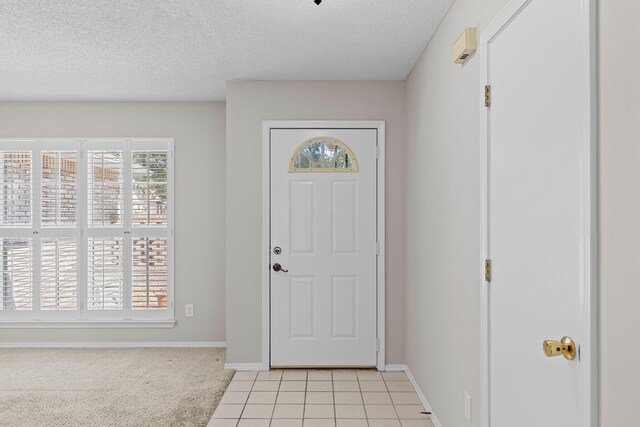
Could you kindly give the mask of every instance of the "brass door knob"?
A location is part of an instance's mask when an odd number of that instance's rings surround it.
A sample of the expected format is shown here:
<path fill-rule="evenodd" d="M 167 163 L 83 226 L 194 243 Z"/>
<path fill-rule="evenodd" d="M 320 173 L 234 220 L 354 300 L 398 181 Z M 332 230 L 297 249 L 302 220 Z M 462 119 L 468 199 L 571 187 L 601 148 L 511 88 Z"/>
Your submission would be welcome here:
<path fill-rule="evenodd" d="M 565 359 L 569 360 L 573 360 L 576 355 L 576 347 L 574 341 L 570 337 L 564 336 L 560 341 L 550 340 L 545 340 L 543 343 L 543 351 L 547 357 L 553 357 L 563 355 Z"/>

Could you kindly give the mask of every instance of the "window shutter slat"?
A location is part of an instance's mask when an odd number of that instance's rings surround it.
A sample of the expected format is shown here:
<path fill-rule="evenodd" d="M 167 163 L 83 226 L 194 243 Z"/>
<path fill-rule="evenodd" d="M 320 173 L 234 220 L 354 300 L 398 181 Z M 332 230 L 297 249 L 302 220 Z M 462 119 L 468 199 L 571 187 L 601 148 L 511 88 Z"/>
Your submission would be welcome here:
<path fill-rule="evenodd" d="M 0 193 L 2 208 L 0 212 L 0 226 L 13 227 L 28 227 L 32 225 L 33 221 L 32 214 L 33 195 L 32 183 L 33 179 L 32 172 L 32 151 L 10 150 L 2 150 L 0 154 Z"/>
<path fill-rule="evenodd" d="M 44 310 L 73 310 L 77 309 L 77 286 L 78 270 L 77 239 L 73 238 L 44 238 L 41 243 L 41 283 L 41 308 Z"/>
<path fill-rule="evenodd" d="M 124 182 L 123 175 L 123 150 L 106 151 L 102 150 L 88 150 L 88 198 L 88 223 L 90 227 L 122 226 L 123 222 L 122 214 L 123 196 L 123 186 Z"/>
<path fill-rule="evenodd" d="M 42 151 L 41 180 L 41 205 L 42 227 L 74 226 L 77 224 L 77 180 L 78 152 L 74 150 L 66 151 Z"/>
<path fill-rule="evenodd" d="M 32 239 L 6 239 L 0 239 L 0 255 L 2 263 L 2 291 L 0 295 L 0 310 L 31 310 L 33 297 L 32 250 Z"/>
<path fill-rule="evenodd" d="M 88 310 L 123 310 L 124 287 L 123 260 L 123 238 L 115 238 L 89 238 L 87 250 L 88 268 Z"/>
<path fill-rule="evenodd" d="M 132 154 L 132 221 L 134 225 L 167 225 L 167 164 L 168 154 L 167 150 L 148 151 L 134 150 Z"/>
<path fill-rule="evenodd" d="M 133 310 L 148 309 L 167 309 L 167 259 L 168 255 L 166 238 L 133 238 L 132 263 L 132 274 L 133 278 L 132 301 Z"/>

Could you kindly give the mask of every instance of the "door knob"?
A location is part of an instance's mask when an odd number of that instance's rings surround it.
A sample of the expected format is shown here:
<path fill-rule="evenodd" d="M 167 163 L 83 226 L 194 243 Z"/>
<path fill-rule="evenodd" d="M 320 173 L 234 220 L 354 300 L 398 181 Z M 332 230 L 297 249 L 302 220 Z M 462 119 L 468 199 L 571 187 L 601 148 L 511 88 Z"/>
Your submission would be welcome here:
<path fill-rule="evenodd" d="M 288 272 L 288 270 L 283 269 L 281 265 L 279 263 L 275 263 L 274 265 L 273 263 L 273 270 L 277 272 L 279 271 L 286 272 L 284 273 Z"/>
<path fill-rule="evenodd" d="M 557 356 L 562 355 L 568 360 L 574 360 L 576 353 L 576 347 L 574 341 L 570 337 L 564 336 L 560 341 L 550 340 L 545 340 L 543 343 L 543 351 L 547 357 L 553 357 Z"/>

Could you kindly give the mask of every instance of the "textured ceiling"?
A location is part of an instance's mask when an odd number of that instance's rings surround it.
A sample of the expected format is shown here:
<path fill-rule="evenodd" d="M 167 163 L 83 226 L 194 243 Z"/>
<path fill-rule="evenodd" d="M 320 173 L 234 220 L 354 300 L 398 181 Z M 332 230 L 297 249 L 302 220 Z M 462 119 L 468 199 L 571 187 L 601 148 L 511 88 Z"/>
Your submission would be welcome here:
<path fill-rule="evenodd" d="M 454 0 L 324 0 L 319 7 L 309 0 L 0 0 L 0 100 L 224 100 L 226 81 L 235 79 L 248 80 L 403 80 Z"/>

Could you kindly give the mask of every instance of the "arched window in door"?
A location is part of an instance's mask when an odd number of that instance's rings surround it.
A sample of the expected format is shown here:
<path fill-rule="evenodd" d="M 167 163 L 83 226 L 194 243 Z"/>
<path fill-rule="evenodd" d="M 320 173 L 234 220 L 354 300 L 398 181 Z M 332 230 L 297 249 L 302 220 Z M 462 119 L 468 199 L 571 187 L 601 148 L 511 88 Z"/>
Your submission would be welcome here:
<path fill-rule="evenodd" d="M 289 172 L 359 172 L 357 160 L 352 150 L 344 143 L 337 139 L 329 137 L 315 137 L 306 141 L 297 148 L 290 160 Z"/>

